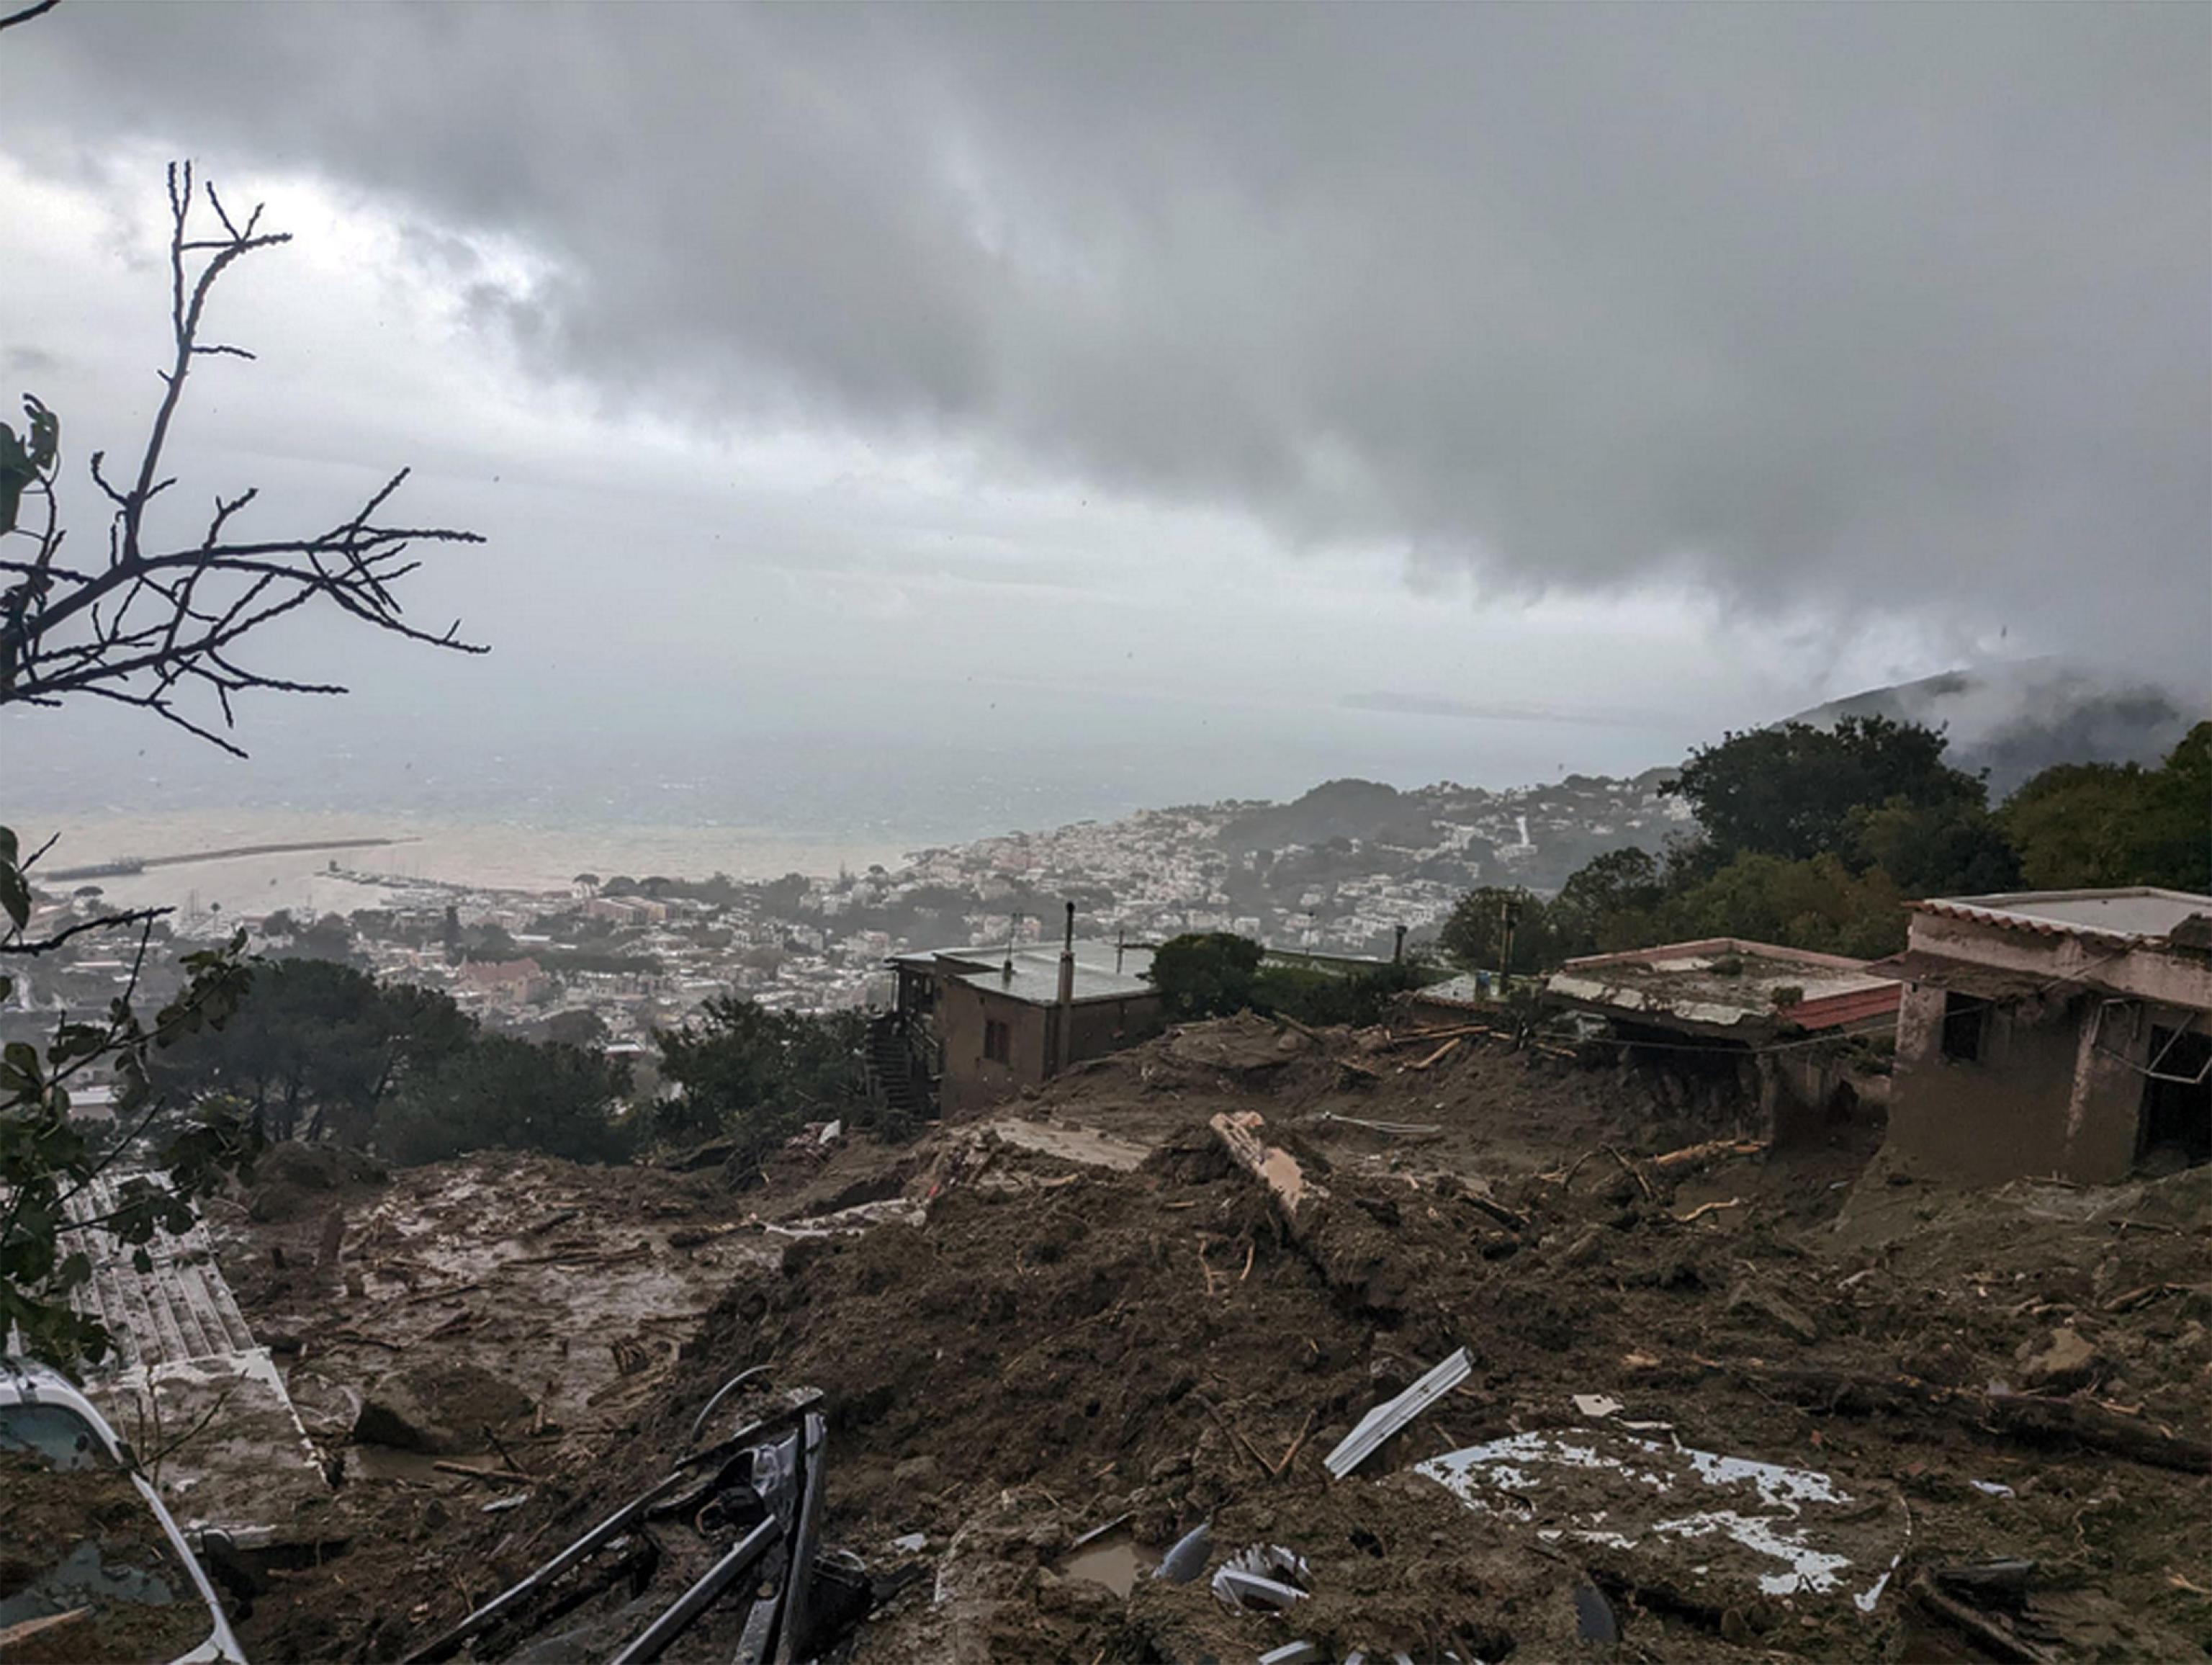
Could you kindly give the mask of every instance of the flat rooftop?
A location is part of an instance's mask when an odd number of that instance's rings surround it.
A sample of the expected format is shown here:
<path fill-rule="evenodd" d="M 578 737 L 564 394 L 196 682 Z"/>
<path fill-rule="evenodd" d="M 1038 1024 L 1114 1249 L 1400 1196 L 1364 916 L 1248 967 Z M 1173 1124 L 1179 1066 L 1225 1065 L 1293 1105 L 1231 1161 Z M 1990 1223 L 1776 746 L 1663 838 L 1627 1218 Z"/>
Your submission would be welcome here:
<path fill-rule="evenodd" d="M 2212 896 L 2146 886 L 2124 888 L 1997 894 L 1958 898 L 1931 898 L 1914 905 L 1927 911 L 2046 933 L 2088 933 L 2111 937 L 2165 939 L 2185 920 L 2195 915 L 2212 914 Z"/>
<path fill-rule="evenodd" d="M 890 957 L 888 964 L 951 975 L 977 988 L 1036 1004 L 1054 1004 L 1058 997 L 1060 945 L 1029 942 L 1012 948 L 1001 943 L 912 951 Z M 1076 965 L 1074 999 L 1078 1003 L 1152 994 L 1157 992 L 1144 975 L 1152 963 L 1152 949 L 1093 939 L 1078 939 L 1073 945 Z M 1013 969 L 1011 977 L 1004 970 L 1010 959 Z"/>
<path fill-rule="evenodd" d="M 1547 992 L 1553 997 L 1595 1012 L 1705 1031 L 1763 1031 L 1784 1026 L 1805 1029 L 1838 1027 L 1881 1017 L 1896 1007 L 1901 991 L 1898 980 L 1869 969 L 1866 961 L 1725 937 L 1571 960 L 1547 979 Z M 1796 990 L 1796 999 L 1788 1006 L 1777 1005 L 1777 995 Z"/>

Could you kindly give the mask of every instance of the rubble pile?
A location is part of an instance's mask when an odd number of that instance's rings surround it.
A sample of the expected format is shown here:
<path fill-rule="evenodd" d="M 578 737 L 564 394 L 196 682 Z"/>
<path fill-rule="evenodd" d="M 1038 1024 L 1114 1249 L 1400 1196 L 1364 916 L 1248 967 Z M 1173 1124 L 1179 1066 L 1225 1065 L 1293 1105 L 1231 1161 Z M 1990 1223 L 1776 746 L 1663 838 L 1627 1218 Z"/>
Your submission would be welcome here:
<path fill-rule="evenodd" d="M 324 1567 L 283 1573 L 257 1632 L 288 1656 L 390 1657 L 421 1643 L 663 1474 L 722 1384 L 756 1365 L 778 1387 L 818 1389 L 828 1424 L 824 1538 L 908 1583 L 857 1634 L 861 1661 L 1553 1658 L 1616 1642 L 1641 1658 L 2175 1656 L 2212 1641 L 2212 1553 L 2193 1526 L 2211 1505 L 2212 1170 L 2101 1191 L 2042 1184 L 1942 1193 L 1867 1163 L 1869 1139 L 1775 1152 L 1743 1127 L 1674 1120 L 1613 1074 L 1512 1050 L 1504 1038 L 1311 1032 L 1249 1020 L 1194 1027 L 1073 1072 L 1043 1093 L 895 1152 L 846 1140 L 772 1166 L 769 1188 L 733 1193 L 708 1178 L 535 1167 L 526 1206 L 465 1178 L 514 1239 L 359 1314 L 341 1298 L 322 1322 L 390 1341 L 321 1361 L 370 1377 L 460 1358 L 560 1407 L 556 1434 L 520 1418 L 468 1474 L 362 1468 L 333 1496 L 355 1522 Z M 524 1277 L 556 1181 L 591 1225 L 541 1294 L 653 1273 L 661 1303 L 695 1316 L 628 1373 L 614 1342 L 653 1328 L 640 1316 L 561 1338 L 596 1386 L 563 1396 L 538 1355 L 502 1362 L 501 1276 Z M 729 1657 L 743 1611 L 708 1613 L 667 1657 Z M 386 1266 L 410 1238 L 366 1192 L 345 1212 Z M 442 1279 L 483 1284 L 484 1312 L 416 1299 Z"/>

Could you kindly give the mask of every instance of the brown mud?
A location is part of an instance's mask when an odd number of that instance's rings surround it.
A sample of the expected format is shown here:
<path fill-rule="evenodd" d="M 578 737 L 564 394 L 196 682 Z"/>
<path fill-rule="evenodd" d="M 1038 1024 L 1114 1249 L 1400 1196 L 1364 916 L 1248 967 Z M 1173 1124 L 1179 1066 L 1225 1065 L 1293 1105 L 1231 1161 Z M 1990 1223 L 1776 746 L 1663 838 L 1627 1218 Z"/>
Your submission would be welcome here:
<path fill-rule="evenodd" d="M 1073 1072 L 1048 1091 L 896 1151 L 854 1141 L 785 1154 L 753 1189 L 702 1177 L 501 1158 L 343 1190 L 345 1250 L 308 1290 L 271 1263 L 282 1226 L 240 1221 L 232 1253 L 268 1275 L 232 1278 L 258 1328 L 285 1321 L 339 1401 L 397 1368 L 463 1361 L 510 1382 L 538 1408 L 464 1474 L 379 1477 L 356 1465 L 316 1534 L 325 1560 L 277 1575 L 243 1631 L 250 1650 L 292 1658 L 392 1658 L 495 1592 L 666 1471 L 714 1389 L 746 1366 L 823 1389 L 830 1420 L 827 1539 L 884 1571 L 918 1560 L 925 1573 L 860 1632 L 859 1660 L 1243 1660 L 1294 1639 L 1384 1656 L 1890 1659 L 1983 1656 L 1921 1575 L 2002 1559 L 2034 1561 L 2026 1611 L 1997 1613 L 1993 1632 L 2055 1657 L 2180 1656 L 2212 1644 L 2212 1480 L 2191 1463 L 2212 1398 L 2212 1170 L 2096 1193 L 2050 1185 L 1948 1194 L 1869 1164 L 1878 1127 L 1798 1152 L 1747 1148 L 1760 1130 L 1616 1071 L 1535 1058 L 1476 1036 L 1422 1071 L 1418 1050 L 1243 1020 L 1190 1029 Z M 1811 1474 L 1836 1500 L 1820 1510 L 1756 1497 L 1721 1509 L 1676 1480 L 1530 1469 L 1475 1509 L 1413 1466 L 1467 1447 L 1535 1435 L 1577 1450 L 1625 1428 L 1638 1440 Z M 1312 1594 L 1284 1616 L 1231 1611 L 1207 1586 L 1138 1579 L 1124 1596 L 1068 1556 L 1103 1526 L 1154 1552 L 1207 1520 L 1216 1552 L 1277 1543 L 1306 1559 Z M 1473 1374 L 1344 1480 L 1321 1461 L 1364 1413 L 1462 1344 Z M 1295 1227 L 1208 1127 L 1222 1111 L 1251 1112 L 1328 1200 Z M 1795 1576 L 1770 1540 L 1800 1528 L 1840 1570 Z M 671 1657 L 725 1657 L 731 1639 L 711 1617 Z M 1617 1644 L 1580 1641 L 1593 1601 L 1620 1630 Z M 1657 1486 L 1666 1505 L 1635 1516 L 1624 1500 Z"/>
<path fill-rule="evenodd" d="M 12 1665 L 132 1665 L 136 1662 L 165 1662 L 185 1653 L 208 1638 L 213 1625 L 204 1599 L 177 1559 L 152 1510 L 126 1473 L 112 1467 L 59 1469 L 30 1453 L 0 1451 L 0 1634 L 17 1637 L 0 1645 L 0 1657 Z"/>

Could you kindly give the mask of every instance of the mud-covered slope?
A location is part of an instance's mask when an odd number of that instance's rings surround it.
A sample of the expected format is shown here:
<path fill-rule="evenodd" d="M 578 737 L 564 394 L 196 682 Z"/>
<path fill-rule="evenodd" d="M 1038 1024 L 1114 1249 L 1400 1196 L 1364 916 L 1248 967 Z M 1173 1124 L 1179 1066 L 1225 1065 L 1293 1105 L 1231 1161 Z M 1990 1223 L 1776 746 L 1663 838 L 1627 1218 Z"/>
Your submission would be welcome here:
<path fill-rule="evenodd" d="M 651 1360 L 602 1405 L 606 1431 L 531 1457 L 527 1501 L 492 1517 L 476 1511 L 495 1490 L 445 1475 L 386 1496 L 395 1529 L 287 1585 L 294 1653 L 384 1658 L 453 1619 L 665 1471 L 710 1394 L 744 1367 L 823 1389 L 830 1419 L 828 1538 L 882 1571 L 918 1563 L 924 1575 L 859 1634 L 860 1660 L 1244 1660 L 1293 1639 L 1422 1659 L 1566 1656 L 1595 1591 L 1636 1657 L 1973 1657 L 1963 1626 L 1979 1621 L 2055 1656 L 2174 1656 L 2212 1640 L 2204 1406 L 2212 1370 L 2212 1174 L 2104 1192 L 2028 1185 L 1967 1195 L 1899 1182 L 1856 1142 L 1776 1157 L 1713 1115 L 1665 1115 L 1635 1082 L 1473 1038 L 1424 1070 L 1435 1050 L 1241 1023 L 1187 1030 L 1070 1076 L 1048 1092 L 896 1152 L 853 1144 L 776 1164 L 772 1188 L 729 1197 L 727 1223 L 686 1227 L 732 1239 L 709 1311 L 674 1356 Z M 1076 1541 L 1103 1526 L 1135 1563 L 1207 1519 L 1218 1549 L 1278 1543 L 1305 1559 L 1312 1595 L 1285 1617 L 1231 1613 L 1201 1582 L 1109 1589 Z M 1365 1412 L 1462 1344 L 1473 1373 L 1350 1479 L 1331 1480 L 1321 1460 Z M 1328 1197 L 1295 1225 L 1222 1148 L 1211 1118 L 1247 1111 Z M 2006 1558 L 2030 1560 L 2027 1613 L 1984 1609 L 1936 1575 Z M 1526 1459 L 1481 1470 L 1469 1505 L 1415 1466 L 1486 1444 Z M 726 1657 L 726 1622 L 711 1618 L 670 1657 Z M 349 1619 L 314 1625 L 342 1575 Z"/>

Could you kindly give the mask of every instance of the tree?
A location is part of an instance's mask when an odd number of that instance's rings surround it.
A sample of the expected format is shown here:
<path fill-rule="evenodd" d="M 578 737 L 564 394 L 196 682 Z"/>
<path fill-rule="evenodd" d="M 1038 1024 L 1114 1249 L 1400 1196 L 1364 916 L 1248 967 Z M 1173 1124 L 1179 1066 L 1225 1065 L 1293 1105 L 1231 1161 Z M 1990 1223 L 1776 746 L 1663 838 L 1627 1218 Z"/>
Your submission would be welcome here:
<path fill-rule="evenodd" d="M 1510 972 L 1527 974 L 1551 963 L 1556 958 L 1548 904 L 1522 890 L 1481 885 L 1464 894 L 1438 933 L 1437 946 L 1451 960 L 1468 969 L 1499 970 L 1509 928 L 1511 935 Z"/>
<path fill-rule="evenodd" d="M 2148 875 L 2142 881 L 2201 893 L 2212 892 L 2212 720 L 2197 723 L 2169 756 L 2152 782 L 2138 832 L 2135 854 L 2138 870 Z"/>
<path fill-rule="evenodd" d="M 1571 875 L 1545 912 L 1545 922 L 1562 957 L 1642 945 L 1650 929 L 1650 917 L 1667 895 L 1659 860 L 1647 851 L 1632 847 L 1601 854 Z"/>
<path fill-rule="evenodd" d="M 1695 750 L 1668 791 L 1689 801 L 1717 864 L 1747 852 L 1798 860 L 1852 849 L 1854 814 L 1897 802 L 1922 809 L 1985 808 L 1986 791 L 1980 781 L 1942 763 L 1946 737 L 1922 725 L 1867 716 L 1841 718 L 1832 730 L 1799 722 L 1724 737 L 1721 743 Z"/>
<path fill-rule="evenodd" d="M 1729 936 L 1868 958 L 1893 951 L 1904 946 L 1905 930 L 1903 892 L 1879 867 L 1858 874 L 1832 853 L 1794 863 L 1770 854 L 1746 854 L 1668 900 L 1654 916 L 1653 942 Z"/>
<path fill-rule="evenodd" d="M 357 1143 L 368 1143 L 385 1102 L 396 1091 L 442 1066 L 476 1042 L 476 1024 L 444 994 L 404 985 L 386 988 L 358 969 L 325 960 L 287 959 L 258 967 L 226 1025 L 185 1039 L 159 1063 L 155 1079 L 182 1098 L 230 1097 L 239 1103 L 257 1133 L 270 1139 L 315 1139 L 333 1132 Z"/>
<path fill-rule="evenodd" d="M 1250 1005 L 1264 1015 L 1287 1017 L 1309 1024 L 1367 1025 L 1380 1022 L 1392 998 L 1436 980 L 1438 975 L 1428 962 L 1413 957 L 1355 970 L 1263 962 L 1252 983 Z"/>
<path fill-rule="evenodd" d="M 354 928 L 348 921 L 333 912 L 307 925 L 295 925 L 289 946 L 284 952 L 287 957 L 323 960 L 349 963 L 356 960 Z"/>
<path fill-rule="evenodd" d="M 154 418 L 134 464 L 117 473 L 94 451 L 88 477 L 107 506 L 106 547 L 80 558 L 68 544 L 61 512 L 62 422 L 37 396 L 23 395 L 24 431 L 0 422 L 0 707 L 55 707 L 83 696 L 139 707 L 235 754 L 234 698 L 246 690 L 340 693 L 335 684 L 301 682 L 256 669 L 245 656 L 268 628 L 309 605 L 329 605 L 380 631 L 459 651 L 481 652 L 451 629 L 425 631 L 404 617 L 396 589 L 416 568 L 412 545 L 480 542 L 465 531 L 392 525 L 381 518 L 405 471 L 325 529 L 302 534 L 245 533 L 256 489 L 215 495 L 206 519 L 189 530 L 166 526 L 165 453 L 192 372 L 205 358 L 252 358 L 245 348 L 202 337 L 216 285 L 239 260 L 289 240 L 261 228 L 261 210 L 234 220 L 211 185 L 197 187 L 189 164 L 168 172 L 171 355 Z M 167 908 L 120 910 L 34 932 L 33 883 L 52 840 L 26 854 L 15 831 L 0 826 L 0 962 L 50 952 L 86 932 L 135 933 L 138 945 L 125 993 L 99 1021 L 64 1019 L 46 1047 L 10 1043 L 0 1066 L 0 1331 L 13 1324 L 28 1350 L 64 1365 L 105 1351 L 105 1332 L 72 1309 L 70 1295 L 92 1272 L 87 1255 L 67 1246 L 70 1224 L 100 1177 L 135 1166 L 118 1206 L 95 1222 L 134 1245 L 191 1225 L 194 1197 L 252 1158 L 251 1131 L 212 1102 L 185 1123 L 153 1076 L 160 1054 L 229 1016 L 245 986 L 244 939 L 185 958 L 186 987 L 146 1025 L 131 1011 L 146 951 Z M 70 1085 L 94 1069 L 112 1070 L 122 1086 L 116 1134 L 96 1141 L 70 1120 Z M 0 20 L 4 27 L 39 15 L 37 4 Z M 167 1142 L 149 1149 L 149 1135 L 166 1121 Z M 0 974 L 0 1002 L 12 992 L 13 978 Z"/>
<path fill-rule="evenodd" d="M 1159 945 L 1146 975 L 1163 997 L 1163 1006 L 1171 1017 L 1186 1020 L 1226 1016 L 1247 1010 L 1316 1024 L 1366 1024 L 1377 1021 L 1391 997 L 1436 979 L 1430 962 L 1416 957 L 1351 970 L 1318 964 L 1267 961 L 1264 945 L 1230 932 L 1182 934 Z"/>
<path fill-rule="evenodd" d="M 2021 880 L 2019 859 L 1999 820 L 1979 805 L 1960 801 L 1917 805 L 1898 797 L 1883 805 L 1853 812 L 1850 854 L 1863 869 L 1881 868 L 1909 896 L 1984 894 L 2014 889 Z"/>
<path fill-rule="evenodd" d="M 628 1067 L 598 1051 L 565 1044 L 537 1045 L 509 1036 L 487 1034 L 411 1081 L 398 1094 L 378 1127 L 377 1148 L 397 1164 L 411 1166 L 489 1147 L 536 1150 L 577 1162 L 611 1163 L 627 1160 L 635 1146 L 635 1130 L 619 1114 L 631 1083 Z"/>
<path fill-rule="evenodd" d="M 718 996 L 707 1001 L 699 1023 L 656 1033 L 663 1078 L 681 1088 L 680 1098 L 660 1110 L 660 1128 L 667 1134 L 688 1138 L 716 1132 L 736 1141 L 735 1161 L 750 1165 L 809 1121 L 847 1117 L 866 1126 L 872 1117 L 861 1065 L 866 1041 L 866 1019 L 856 1011 L 813 1016 L 771 1009 L 737 996 Z"/>
<path fill-rule="evenodd" d="M 604 1018 L 592 1010 L 578 1008 L 555 1012 L 545 1021 L 544 1032 L 546 1040 L 552 1042 L 588 1048 L 604 1048 L 610 1037 L 610 1030 Z"/>
<path fill-rule="evenodd" d="M 1179 935 L 1162 944 L 1155 951 L 1146 976 L 1161 994 L 1164 1009 L 1170 1018 L 1186 1020 L 1232 1014 L 1253 1005 L 1254 987 L 1264 951 L 1260 943 L 1233 933 L 1216 932 Z"/>
<path fill-rule="evenodd" d="M 2212 720 L 2197 724 L 2158 769 L 2107 764 L 2061 764 L 2045 769 L 2022 785 L 2001 808 L 1997 817 L 2018 849 L 2024 882 L 2040 889 L 2155 884 L 2200 892 L 2212 890 Z"/>
<path fill-rule="evenodd" d="M 495 921 L 486 921 L 465 928 L 462 935 L 462 954 L 466 960 L 495 963 L 503 963 L 520 957 L 522 951 L 510 933 Z"/>

